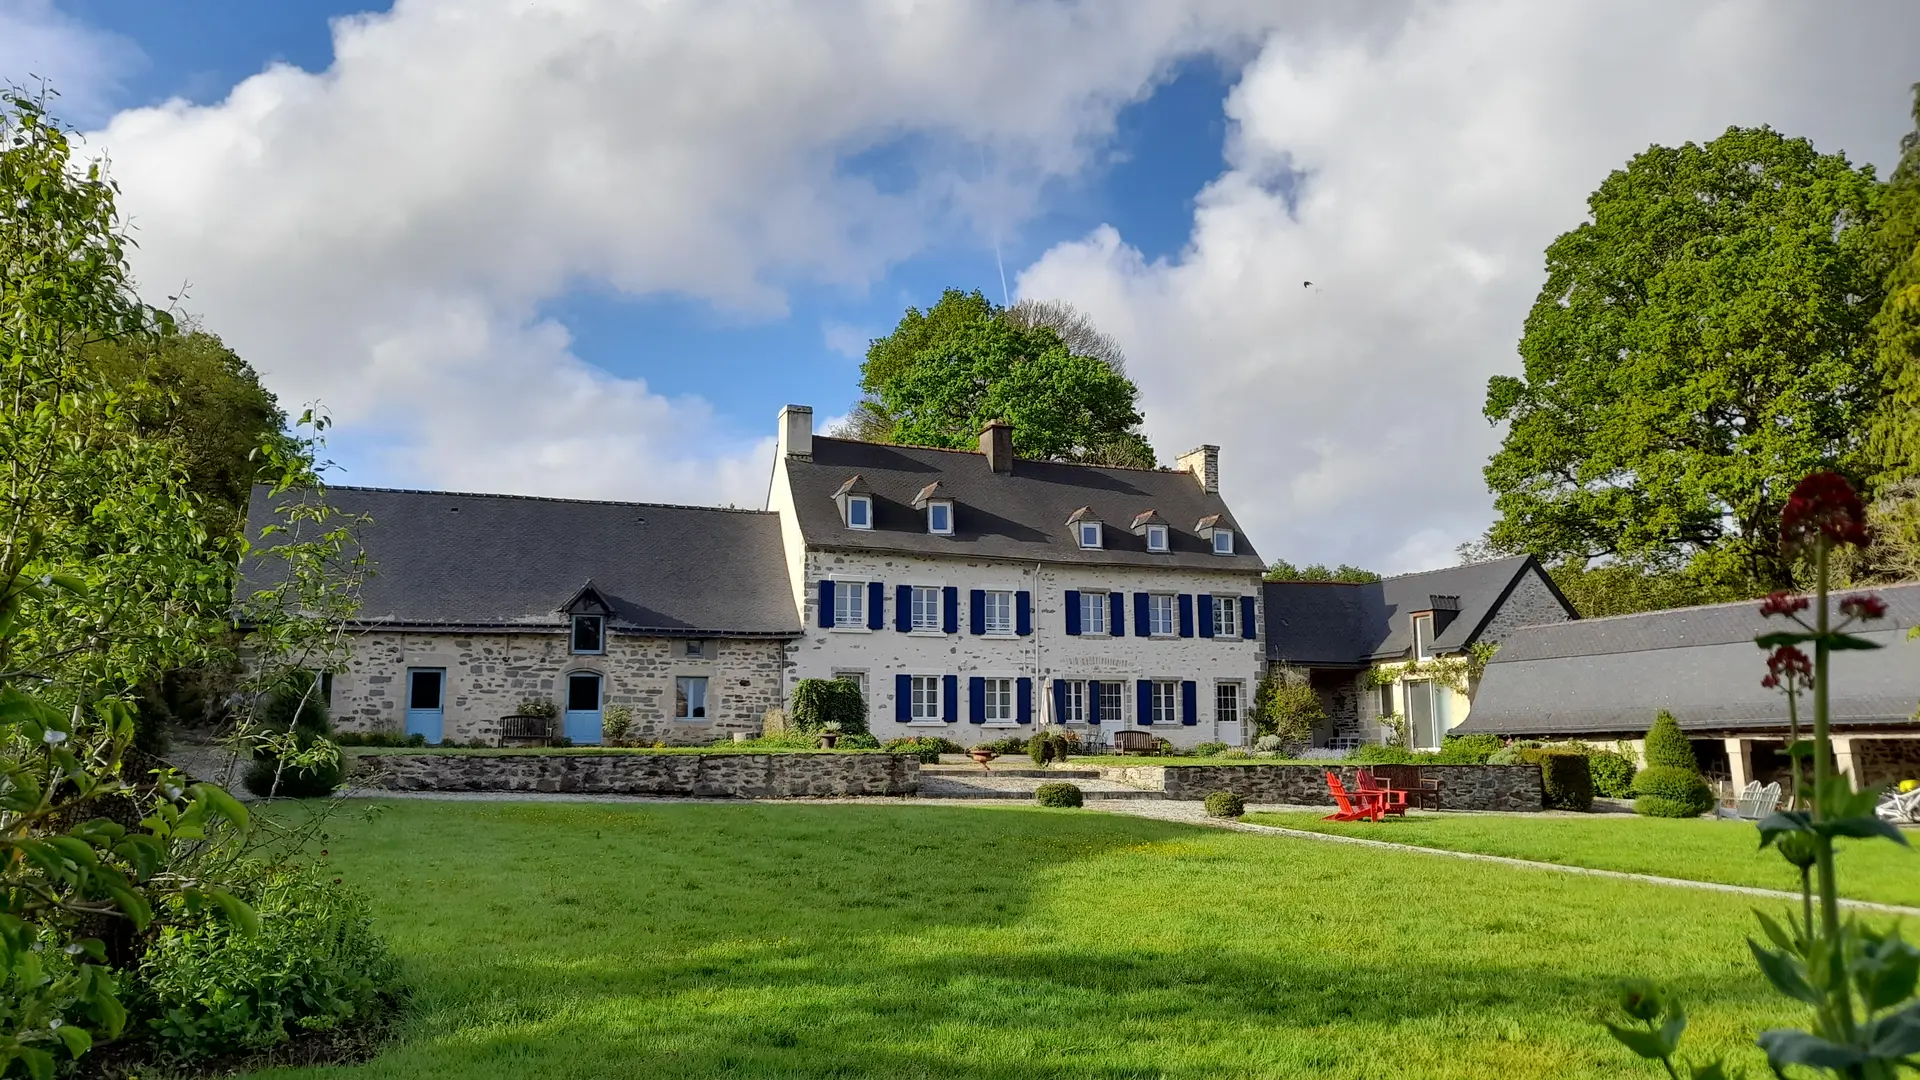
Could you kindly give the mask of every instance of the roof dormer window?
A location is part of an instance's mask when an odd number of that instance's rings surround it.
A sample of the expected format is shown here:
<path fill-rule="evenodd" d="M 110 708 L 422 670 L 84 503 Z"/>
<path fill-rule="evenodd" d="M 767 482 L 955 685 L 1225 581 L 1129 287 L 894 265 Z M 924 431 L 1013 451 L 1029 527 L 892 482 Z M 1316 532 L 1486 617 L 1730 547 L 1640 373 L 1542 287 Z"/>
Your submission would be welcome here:
<path fill-rule="evenodd" d="M 926 506 L 928 533 L 951 536 L 954 531 L 953 504 L 947 501 L 932 501 Z"/>
<path fill-rule="evenodd" d="M 1216 514 L 1201 518 L 1196 525 L 1196 532 L 1203 538 L 1210 542 L 1213 553 L 1217 555 L 1233 555 L 1235 551 L 1233 530 L 1222 524 L 1222 515 Z"/>
<path fill-rule="evenodd" d="M 1083 506 L 1072 513 L 1066 521 L 1080 549 L 1100 549 L 1104 547 L 1103 523 L 1088 506 Z"/>
<path fill-rule="evenodd" d="M 1147 525 L 1145 531 L 1147 550 L 1154 552 L 1165 552 L 1169 550 L 1169 531 L 1166 525 Z"/>
<path fill-rule="evenodd" d="M 571 652 L 575 654 L 597 655 L 605 653 L 604 626 L 604 617 L 599 615 L 577 614 L 572 616 L 571 637 Z"/>
<path fill-rule="evenodd" d="M 1084 522 L 1077 525 L 1079 546 L 1084 549 L 1099 549 L 1103 547 L 1102 525 L 1097 522 Z"/>
<path fill-rule="evenodd" d="M 1414 642 L 1414 655 L 1416 661 L 1425 661 L 1433 658 L 1434 630 L 1434 617 L 1432 613 L 1420 613 L 1412 616 L 1412 626 Z"/>
<path fill-rule="evenodd" d="M 856 529 L 872 529 L 872 500 L 870 496 L 862 495 L 851 495 L 846 498 L 846 522 L 848 527 Z"/>
<path fill-rule="evenodd" d="M 1234 535 L 1231 529 L 1216 529 L 1212 535 L 1212 550 L 1217 555 L 1234 555 Z"/>

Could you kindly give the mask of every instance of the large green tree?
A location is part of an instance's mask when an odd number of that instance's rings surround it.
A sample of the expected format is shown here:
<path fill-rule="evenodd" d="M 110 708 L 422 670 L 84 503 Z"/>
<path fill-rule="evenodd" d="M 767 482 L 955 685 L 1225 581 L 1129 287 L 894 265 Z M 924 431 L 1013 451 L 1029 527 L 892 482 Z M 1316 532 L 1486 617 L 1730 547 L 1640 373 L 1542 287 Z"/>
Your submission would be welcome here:
<path fill-rule="evenodd" d="M 981 427 L 994 418 L 1012 423 L 1015 453 L 1023 457 L 1142 467 L 1155 465 L 1153 450 L 1139 431 L 1138 388 L 1104 359 L 1075 353 L 1047 317 L 1026 309 L 1012 315 L 976 292 L 950 289 L 926 312 L 910 307 L 892 334 L 872 340 L 862 371 L 863 398 L 848 426 L 857 437 L 908 444 L 953 448 L 975 447 Z"/>
<path fill-rule="evenodd" d="M 1874 437 L 1877 472 L 1875 487 L 1881 489 L 1920 478 L 1920 84 L 1914 85 L 1913 129 L 1902 138 L 1900 159 L 1890 176 L 1880 218 L 1880 239 L 1892 266 L 1885 283 L 1885 298 L 1874 323 L 1875 343 L 1887 393 L 1876 419 Z"/>
<path fill-rule="evenodd" d="M 1779 511 L 1794 481 L 1818 468 L 1858 469 L 1867 423 L 1881 395 L 1869 324 L 1880 307 L 1884 262 L 1874 238 L 1880 188 L 1869 170 L 1768 129 L 1731 129 L 1706 145 L 1654 146 L 1608 177 L 1589 199 L 1590 220 L 1556 239 L 1546 251 L 1547 279 L 1527 320 L 1520 347 L 1525 376 L 1491 378 L 1484 413 L 1510 430 L 1485 471 L 1500 516 L 1489 536 L 1495 548 L 1557 559 L 1616 558 L 1662 565 L 1687 564 L 1711 578 L 1765 590 L 1794 584 L 1794 564 L 1777 542 Z"/>

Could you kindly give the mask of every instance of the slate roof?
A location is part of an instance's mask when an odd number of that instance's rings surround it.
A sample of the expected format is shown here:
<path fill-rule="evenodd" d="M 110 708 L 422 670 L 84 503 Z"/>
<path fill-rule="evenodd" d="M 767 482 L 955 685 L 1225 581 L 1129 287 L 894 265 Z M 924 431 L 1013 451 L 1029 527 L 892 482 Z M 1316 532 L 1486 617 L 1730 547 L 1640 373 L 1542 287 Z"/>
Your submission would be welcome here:
<path fill-rule="evenodd" d="M 1269 661 L 1304 666 L 1365 666 L 1375 661 L 1399 659 L 1409 656 L 1412 648 L 1411 613 L 1435 610 L 1438 627 L 1434 650 L 1441 654 L 1461 652 L 1474 643 L 1514 587 L 1531 570 L 1552 584 L 1533 558 L 1525 555 L 1386 578 L 1377 583 L 1265 582 L 1264 590 L 1267 619 L 1267 653 Z"/>
<path fill-rule="evenodd" d="M 989 558 L 1106 566 L 1167 567 L 1258 572 L 1265 566 L 1219 495 L 1206 493 L 1190 472 L 1094 466 L 1019 459 L 1010 474 L 994 474 L 981 453 L 874 443 L 813 436 L 811 459 L 791 455 L 785 463 L 801 530 L 809 546 L 839 550 Z M 843 525 L 834 494 L 857 475 L 873 496 L 874 528 L 854 530 Z M 937 480 L 940 497 L 954 501 L 954 535 L 928 534 L 923 511 L 912 508 L 916 494 Z M 1169 552 L 1147 552 L 1145 538 L 1129 532 L 1128 523 L 1153 510 L 1169 524 Z M 1219 557 L 1195 531 L 1198 521 L 1214 513 L 1235 533 L 1235 555 Z M 1081 549 L 1066 522 L 1084 506 L 1104 523 L 1104 549 Z"/>
<path fill-rule="evenodd" d="M 613 630 L 691 636 L 797 636 L 801 631 L 786 570 L 777 515 L 768 512 L 668 505 L 352 487 L 329 487 L 326 502 L 341 512 L 371 519 L 356 535 L 373 569 L 363 586 L 359 623 L 400 627 L 557 628 L 566 624 L 559 610 L 590 581 L 614 611 L 608 623 Z M 255 537 L 271 517 L 266 488 L 254 489 L 249 534 Z M 256 575 L 272 562 L 248 568 Z"/>
<path fill-rule="evenodd" d="M 1756 635 L 1784 628 L 1780 619 L 1760 619 L 1758 600 L 1522 628 L 1508 638 L 1486 669 L 1467 720 L 1455 731 L 1515 735 L 1637 735 L 1645 732 L 1658 709 L 1670 710 L 1684 729 L 1700 731 L 1786 727 L 1783 696 L 1758 685 L 1766 673 L 1765 653 L 1753 643 Z M 1851 725 L 1911 723 L 1920 699 L 1920 644 L 1906 639 L 1907 630 L 1920 622 L 1920 584 L 1870 590 L 1889 603 L 1888 618 L 1865 625 L 1876 628 L 1862 635 L 1883 645 L 1879 650 L 1835 652 L 1831 662 L 1831 705 L 1834 722 Z"/>

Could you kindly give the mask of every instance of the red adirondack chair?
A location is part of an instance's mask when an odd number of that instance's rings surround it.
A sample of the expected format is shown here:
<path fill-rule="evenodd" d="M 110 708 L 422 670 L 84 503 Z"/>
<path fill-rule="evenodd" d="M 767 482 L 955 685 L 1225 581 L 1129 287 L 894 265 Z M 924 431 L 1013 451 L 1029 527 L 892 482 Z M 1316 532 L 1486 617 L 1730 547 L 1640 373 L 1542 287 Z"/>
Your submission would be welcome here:
<path fill-rule="evenodd" d="M 1327 816 L 1322 820 L 1339 821 L 1351 821 L 1370 819 L 1377 822 L 1381 820 L 1384 812 L 1384 802 L 1376 797 L 1369 797 L 1363 793 L 1358 796 L 1358 806 L 1346 790 L 1338 777 L 1332 771 L 1326 771 L 1325 776 L 1332 796 L 1338 808 L 1336 813 Z"/>
<path fill-rule="evenodd" d="M 1377 798 L 1384 814 L 1392 814 L 1404 817 L 1408 807 L 1408 792 L 1379 783 L 1371 769 L 1361 768 L 1357 774 L 1359 791 L 1364 796 Z"/>

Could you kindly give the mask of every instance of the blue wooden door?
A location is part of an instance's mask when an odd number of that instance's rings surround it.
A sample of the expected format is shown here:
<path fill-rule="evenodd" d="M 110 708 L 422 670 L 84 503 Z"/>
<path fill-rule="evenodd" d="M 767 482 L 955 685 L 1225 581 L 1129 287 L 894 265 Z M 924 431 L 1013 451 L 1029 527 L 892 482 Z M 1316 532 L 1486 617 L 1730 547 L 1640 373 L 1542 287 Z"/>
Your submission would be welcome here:
<path fill-rule="evenodd" d="M 576 672 L 568 675 L 566 691 L 566 710 L 564 714 L 563 734 L 575 745 L 593 745 L 602 742 L 602 680 L 599 674 L 588 672 Z"/>
<path fill-rule="evenodd" d="M 408 735 L 422 734 L 430 745 L 442 742 L 444 717 L 445 669 L 433 668 L 410 668 L 407 673 L 406 694 L 406 731 Z"/>

